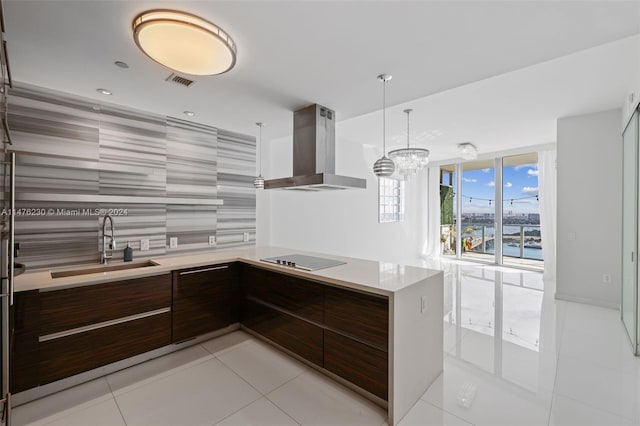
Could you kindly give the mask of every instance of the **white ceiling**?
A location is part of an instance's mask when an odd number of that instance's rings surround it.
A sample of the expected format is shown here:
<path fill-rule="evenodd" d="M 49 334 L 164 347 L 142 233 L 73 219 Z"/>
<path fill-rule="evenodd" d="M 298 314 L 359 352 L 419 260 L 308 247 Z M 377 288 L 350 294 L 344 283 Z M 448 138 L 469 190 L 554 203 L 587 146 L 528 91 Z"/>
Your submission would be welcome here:
<path fill-rule="evenodd" d="M 387 108 L 387 150 L 406 145 L 406 115 L 401 111 L 411 107 L 411 145 L 430 149 L 432 162 L 459 158 L 457 144 L 468 141 L 477 146 L 480 155 L 556 142 L 556 122 L 558 118 L 620 108 L 633 87 L 632 82 L 640 83 L 640 34 L 539 64 Z M 338 140 L 376 146 L 371 163 L 382 153 L 382 114 L 378 111 L 340 122 L 337 127 Z M 392 79 L 388 91 L 395 90 Z"/>
<path fill-rule="evenodd" d="M 510 114 L 522 106 L 535 101 L 537 114 L 531 124 L 539 127 L 546 96 L 557 99 L 553 91 L 561 89 L 563 102 L 550 104 L 556 112 L 571 112 L 570 98 L 577 96 L 591 108 L 599 102 L 611 103 L 606 96 L 570 91 L 557 78 L 565 78 L 566 85 L 582 90 L 585 86 L 576 84 L 574 73 L 558 77 L 543 75 L 523 80 L 533 87 L 523 87 L 507 75 L 501 84 L 481 83 L 469 94 L 451 98 L 445 91 L 640 33 L 640 3 L 635 1 L 499 2 L 472 1 L 414 2 L 387 1 L 363 2 L 181 1 L 106 1 L 4 0 L 9 54 L 15 80 L 172 116 L 181 116 L 184 109 L 197 112 L 194 121 L 251 134 L 255 133 L 254 121 L 266 121 L 265 139 L 291 134 L 292 111 L 315 101 L 336 110 L 339 121 L 380 109 L 381 87 L 374 77 L 383 71 L 394 75 L 387 96 L 390 106 L 444 91 L 446 108 L 437 108 L 430 98 L 421 100 L 420 107 L 431 105 L 430 120 L 423 123 L 425 129 L 439 119 L 438 128 L 446 129 L 444 143 L 461 139 L 478 140 L 478 133 L 455 134 L 452 129 L 469 121 L 456 119 L 462 107 L 471 117 L 475 108 L 480 117 L 487 110 L 502 114 L 499 120 L 508 130 L 496 128 L 497 122 L 483 124 L 480 118 L 474 127 L 488 137 L 494 130 L 500 139 L 513 134 L 511 127 L 523 125 Z M 136 13 L 153 8 L 174 8 L 194 13 L 221 25 L 235 40 L 239 49 L 237 67 L 221 76 L 199 78 L 189 90 L 163 82 L 170 71 L 147 59 L 134 45 L 129 27 Z M 608 75 L 593 74 L 606 79 L 593 86 L 617 87 Z M 115 94 L 109 98 L 94 92 L 99 86 L 111 89 Z M 128 62 L 131 69 L 123 70 L 112 65 L 117 60 Z M 510 105 L 498 105 L 511 90 Z M 420 112 L 414 104 L 417 125 Z M 547 127 L 541 134 L 550 136 Z"/>

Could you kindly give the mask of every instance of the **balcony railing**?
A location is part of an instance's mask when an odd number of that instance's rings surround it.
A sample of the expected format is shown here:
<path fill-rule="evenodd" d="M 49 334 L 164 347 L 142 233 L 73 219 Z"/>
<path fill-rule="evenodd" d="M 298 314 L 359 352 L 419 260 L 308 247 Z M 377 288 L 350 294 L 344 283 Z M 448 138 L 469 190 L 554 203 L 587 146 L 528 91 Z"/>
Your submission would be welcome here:
<path fill-rule="evenodd" d="M 509 257 L 543 261 L 542 244 L 540 229 L 540 224 L 504 224 L 502 240 L 503 246 L 503 256 Z M 463 252 L 495 254 L 495 226 L 484 224 L 462 223 L 462 238 L 461 245 Z M 441 239 L 443 254 L 455 255 L 455 225 L 441 225 Z"/>

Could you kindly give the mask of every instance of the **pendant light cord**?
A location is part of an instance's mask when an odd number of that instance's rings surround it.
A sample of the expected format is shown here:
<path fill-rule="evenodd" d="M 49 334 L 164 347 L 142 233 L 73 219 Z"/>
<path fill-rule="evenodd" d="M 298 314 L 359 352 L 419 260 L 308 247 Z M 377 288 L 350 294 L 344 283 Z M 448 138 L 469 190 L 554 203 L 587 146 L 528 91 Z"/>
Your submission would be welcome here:
<path fill-rule="evenodd" d="M 262 163 L 261 162 L 262 144 L 262 125 L 260 125 L 259 128 L 259 143 L 260 147 L 259 154 L 259 176 L 261 176 Z"/>
<path fill-rule="evenodd" d="M 259 128 L 259 137 L 257 145 L 259 170 L 259 176 L 261 176 L 262 168 L 261 153 L 262 155 L 262 128 L 265 124 L 262 122 L 257 122 L 256 124 Z"/>
<path fill-rule="evenodd" d="M 406 111 L 407 117 L 407 149 L 409 149 L 410 145 L 410 132 L 409 121 L 410 110 L 408 110 Z"/>
<path fill-rule="evenodd" d="M 383 80 L 383 157 L 386 156 L 386 87 L 387 81 L 384 77 Z"/>

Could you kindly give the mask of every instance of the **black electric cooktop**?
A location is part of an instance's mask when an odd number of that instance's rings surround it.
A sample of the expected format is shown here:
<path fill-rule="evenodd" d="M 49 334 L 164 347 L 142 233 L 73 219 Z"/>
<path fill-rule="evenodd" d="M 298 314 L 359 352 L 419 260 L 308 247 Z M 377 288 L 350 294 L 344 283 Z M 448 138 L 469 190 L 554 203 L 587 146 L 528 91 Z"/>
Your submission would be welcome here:
<path fill-rule="evenodd" d="M 290 255 L 280 256 L 268 258 L 260 259 L 262 261 L 291 267 L 303 270 L 311 271 L 328 268 L 341 265 L 347 263 L 341 261 L 297 254 L 292 254 Z"/>

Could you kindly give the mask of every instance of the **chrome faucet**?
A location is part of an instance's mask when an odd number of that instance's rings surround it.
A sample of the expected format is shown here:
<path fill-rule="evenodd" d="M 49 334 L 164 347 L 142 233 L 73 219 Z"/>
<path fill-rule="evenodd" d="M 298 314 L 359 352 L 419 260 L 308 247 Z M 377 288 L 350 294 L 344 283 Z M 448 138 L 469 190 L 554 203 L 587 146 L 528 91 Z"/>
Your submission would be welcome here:
<path fill-rule="evenodd" d="M 108 259 L 111 259 L 113 255 L 113 251 L 116 247 L 115 234 L 114 226 L 112 217 L 108 214 L 103 218 L 102 231 L 102 236 L 103 248 L 101 258 L 101 264 L 107 264 Z M 110 225 L 110 235 L 106 235 L 106 224 L 108 218 Z M 111 239 L 107 246 L 107 238 Z M 107 248 L 109 252 L 107 255 Z"/>

